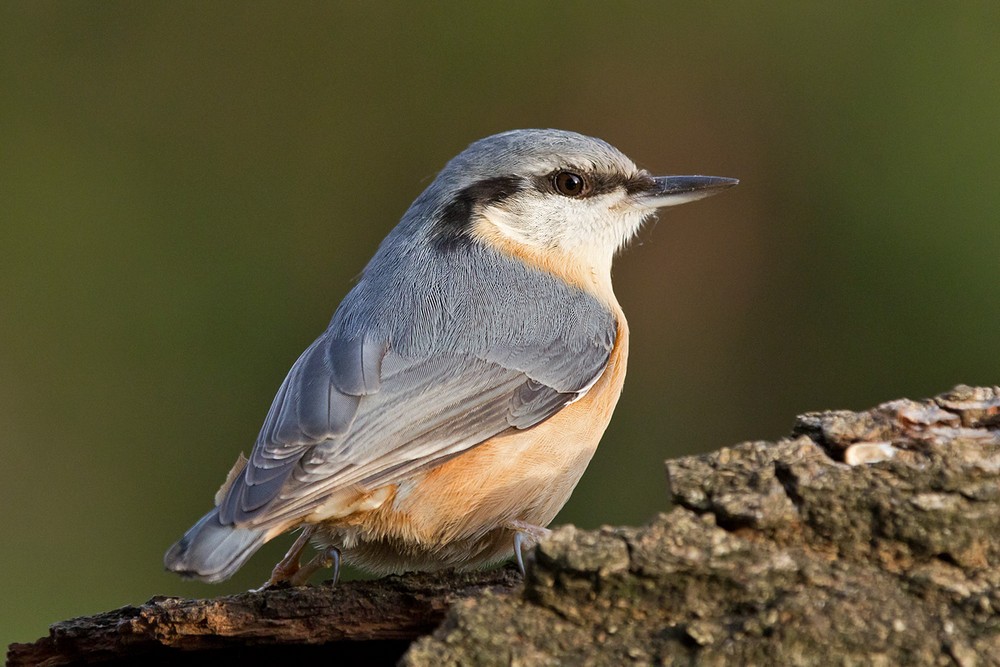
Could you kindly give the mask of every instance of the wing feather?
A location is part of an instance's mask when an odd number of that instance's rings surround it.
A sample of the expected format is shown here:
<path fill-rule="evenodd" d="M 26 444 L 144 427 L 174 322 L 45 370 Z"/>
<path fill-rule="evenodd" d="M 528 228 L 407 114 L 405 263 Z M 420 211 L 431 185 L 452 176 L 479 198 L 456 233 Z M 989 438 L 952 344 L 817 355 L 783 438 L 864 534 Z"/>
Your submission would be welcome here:
<path fill-rule="evenodd" d="M 322 442 L 338 440 L 349 431 L 357 415 L 362 396 L 378 390 L 378 369 L 385 348 L 365 339 L 338 340 L 326 333 L 307 348 L 292 367 L 277 394 L 263 426 L 240 483 L 233 485 L 220 507 L 220 520 L 228 524 L 249 521 L 274 500 L 305 452 Z"/>
<path fill-rule="evenodd" d="M 378 270 L 368 271 L 335 314 L 330 326 L 295 362 L 276 395 L 247 464 L 218 505 L 222 523 L 273 525 L 307 515 L 339 492 L 350 488 L 369 489 L 405 479 L 416 470 L 426 469 L 510 429 L 526 429 L 540 423 L 586 392 L 605 369 L 618 332 L 616 316 L 591 296 L 548 275 L 530 271 L 476 244 L 454 250 L 475 256 L 442 255 L 432 261 L 423 256 L 381 256 L 404 246 L 385 244 L 373 261 L 382 263 Z"/>

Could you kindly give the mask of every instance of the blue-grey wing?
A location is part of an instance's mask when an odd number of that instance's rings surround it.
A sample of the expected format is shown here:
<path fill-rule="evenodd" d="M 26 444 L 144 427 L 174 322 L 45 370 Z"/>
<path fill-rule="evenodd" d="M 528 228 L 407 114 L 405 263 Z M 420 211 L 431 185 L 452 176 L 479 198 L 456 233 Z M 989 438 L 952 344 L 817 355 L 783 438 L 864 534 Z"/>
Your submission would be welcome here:
<path fill-rule="evenodd" d="M 220 504 L 220 517 L 223 523 L 246 521 L 273 500 L 304 452 L 320 442 L 341 437 L 350 431 L 362 397 L 378 391 L 380 368 L 384 347 L 364 338 L 349 340 L 335 340 L 325 333 L 301 355 L 290 370 L 275 397 L 243 474 Z"/>
<path fill-rule="evenodd" d="M 527 429 L 549 417 L 590 388 L 606 367 L 616 335 L 615 320 L 609 316 L 597 336 L 590 335 L 587 340 L 560 340 L 559 335 L 533 347 L 522 345 L 514 349 L 496 348 L 474 352 L 442 346 L 440 351 L 412 353 L 394 350 L 388 342 L 362 336 L 352 339 L 339 338 L 328 331 L 304 352 L 292 368 L 276 396 L 247 465 L 220 503 L 220 519 L 224 522 L 271 523 L 305 515 L 333 493 L 346 488 L 373 488 L 402 479 L 415 471 L 432 466 L 509 429 Z"/>

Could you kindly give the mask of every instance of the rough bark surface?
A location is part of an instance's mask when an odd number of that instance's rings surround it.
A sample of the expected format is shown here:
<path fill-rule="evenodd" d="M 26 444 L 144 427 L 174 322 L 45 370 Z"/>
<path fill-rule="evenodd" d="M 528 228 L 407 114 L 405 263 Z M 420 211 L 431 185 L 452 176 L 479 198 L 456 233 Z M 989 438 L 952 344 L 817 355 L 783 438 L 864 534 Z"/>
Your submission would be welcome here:
<path fill-rule="evenodd" d="M 64 621 L 51 626 L 49 636 L 30 644 L 12 644 L 7 655 L 7 665 L 127 664 L 144 665 L 210 665 L 228 664 L 243 656 L 257 659 L 273 656 L 276 665 L 295 664 L 290 661 L 337 658 L 337 664 L 394 664 L 413 640 L 429 633 L 441 622 L 450 606 L 459 599 L 489 591 L 508 591 L 521 586 L 521 576 L 513 567 L 499 570 L 460 574 L 418 574 L 386 577 L 382 579 L 292 588 L 286 587 L 203 600 L 157 597 L 140 606 L 128 606 L 101 614 Z"/>
<path fill-rule="evenodd" d="M 61 664 L 74 659 L 147 655 L 163 661 L 255 644 L 271 646 L 284 657 L 306 645 L 318 646 L 315 656 L 371 658 L 366 664 L 393 663 L 415 637 L 401 661 L 408 666 L 486 665 L 761 664 L 814 665 L 1000 665 L 1000 388 L 959 387 L 933 400 L 888 402 L 870 411 L 809 413 L 798 418 L 792 438 L 776 442 L 750 442 L 709 454 L 666 462 L 674 509 L 644 526 L 581 531 L 567 525 L 537 547 L 522 587 L 511 570 L 473 575 L 419 575 L 346 585 L 331 593 L 326 587 L 254 593 L 208 601 L 157 599 L 144 606 L 54 625 L 48 638 L 11 648 L 8 664 Z M 377 654 L 382 638 L 397 644 Z"/>

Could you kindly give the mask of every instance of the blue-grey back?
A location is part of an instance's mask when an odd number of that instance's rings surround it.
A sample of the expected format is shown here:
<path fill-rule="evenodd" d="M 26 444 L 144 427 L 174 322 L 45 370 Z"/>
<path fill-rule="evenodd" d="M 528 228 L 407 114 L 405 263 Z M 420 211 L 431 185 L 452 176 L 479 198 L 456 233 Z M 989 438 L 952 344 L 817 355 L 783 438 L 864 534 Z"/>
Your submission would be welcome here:
<path fill-rule="evenodd" d="M 468 352 L 524 372 L 562 392 L 579 388 L 580 370 L 573 359 L 594 350 L 606 355 L 614 340 L 616 325 L 615 316 L 592 295 L 476 241 L 444 247 L 425 237 L 421 243 L 384 243 L 332 318 L 329 332 L 336 338 L 351 339 L 363 334 L 387 341 L 391 349 L 404 356 L 421 356 L 447 352 Z"/>

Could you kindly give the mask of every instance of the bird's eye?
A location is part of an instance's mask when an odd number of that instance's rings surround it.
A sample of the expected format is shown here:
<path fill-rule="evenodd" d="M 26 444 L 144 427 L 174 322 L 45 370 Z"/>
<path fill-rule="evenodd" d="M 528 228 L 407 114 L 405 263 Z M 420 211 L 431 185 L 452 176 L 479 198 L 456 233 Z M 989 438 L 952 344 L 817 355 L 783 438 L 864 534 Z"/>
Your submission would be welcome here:
<path fill-rule="evenodd" d="M 589 192 L 590 186 L 587 180 L 581 175 L 567 171 L 559 171 L 553 177 L 553 184 L 557 192 L 568 197 L 579 197 Z"/>

